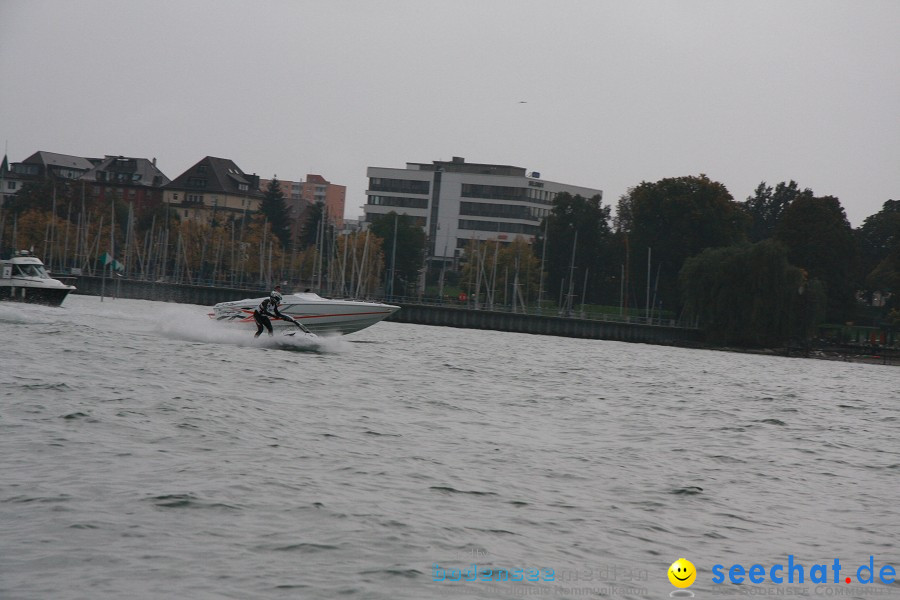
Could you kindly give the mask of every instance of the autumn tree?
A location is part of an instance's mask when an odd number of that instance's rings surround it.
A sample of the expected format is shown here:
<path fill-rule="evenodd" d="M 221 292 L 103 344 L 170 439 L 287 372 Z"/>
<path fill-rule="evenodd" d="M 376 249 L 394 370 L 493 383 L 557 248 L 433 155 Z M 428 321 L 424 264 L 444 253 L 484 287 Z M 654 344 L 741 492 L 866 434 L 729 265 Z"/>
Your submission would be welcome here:
<path fill-rule="evenodd" d="M 474 296 L 477 292 L 481 294 L 482 299 L 491 298 L 494 304 L 518 304 L 523 301 L 527 304 L 536 300 L 540 289 L 540 259 L 536 257 L 530 244 L 519 235 L 514 241 L 502 244 L 499 240 L 487 241 L 471 240 L 465 251 L 466 259 L 460 271 L 460 281 L 463 288 L 469 295 Z"/>

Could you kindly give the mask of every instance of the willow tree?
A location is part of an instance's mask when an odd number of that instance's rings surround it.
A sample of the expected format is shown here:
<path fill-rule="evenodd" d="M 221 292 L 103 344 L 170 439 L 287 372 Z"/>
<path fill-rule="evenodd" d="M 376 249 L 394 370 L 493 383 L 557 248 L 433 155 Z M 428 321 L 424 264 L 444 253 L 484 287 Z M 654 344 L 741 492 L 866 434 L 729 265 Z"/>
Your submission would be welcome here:
<path fill-rule="evenodd" d="M 822 317 L 825 302 L 823 286 L 816 280 L 808 281 L 806 272 L 788 262 L 788 249 L 771 239 L 754 244 L 745 243 L 727 247 L 706 250 L 696 256 L 686 260 L 680 274 L 686 316 L 697 320 L 706 333 L 708 341 L 720 344 L 759 347 L 782 345 L 792 339 L 805 340 L 811 333 L 813 324 Z"/>

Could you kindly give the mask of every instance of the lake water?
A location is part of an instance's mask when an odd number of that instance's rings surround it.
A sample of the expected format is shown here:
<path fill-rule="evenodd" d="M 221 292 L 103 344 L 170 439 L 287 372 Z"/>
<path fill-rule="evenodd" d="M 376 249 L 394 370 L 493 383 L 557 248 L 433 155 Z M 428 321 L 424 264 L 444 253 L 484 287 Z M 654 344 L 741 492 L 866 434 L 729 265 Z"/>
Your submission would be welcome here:
<path fill-rule="evenodd" d="M 836 595 L 900 594 L 900 585 L 719 585 L 712 582 L 712 566 L 787 564 L 789 554 L 806 568 L 839 560 L 855 583 L 859 564 L 892 565 L 900 572 L 899 370 L 895 367 L 761 356 L 554 337 L 388 323 L 317 344 L 281 337 L 253 340 L 253 330 L 234 331 L 207 319 L 204 307 L 72 295 L 61 308 L 0 304 L 0 599 L 175 598 L 179 599 L 604 597 L 667 598 L 674 590 L 665 572 L 682 555 L 700 571 L 690 591 L 700 598 L 729 593 Z M 483 570 L 521 572 L 539 582 L 464 580 Z"/>

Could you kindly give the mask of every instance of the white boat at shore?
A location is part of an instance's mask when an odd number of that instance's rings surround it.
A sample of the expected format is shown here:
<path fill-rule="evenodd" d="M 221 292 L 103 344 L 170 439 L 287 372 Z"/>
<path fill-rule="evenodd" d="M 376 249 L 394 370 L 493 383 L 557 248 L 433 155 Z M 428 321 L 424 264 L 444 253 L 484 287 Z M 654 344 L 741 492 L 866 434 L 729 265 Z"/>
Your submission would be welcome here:
<path fill-rule="evenodd" d="M 397 311 L 400 307 L 383 303 L 323 298 L 314 293 L 304 292 L 303 293 L 285 294 L 279 308 L 280 312 L 295 319 L 315 334 L 339 334 L 344 335 L 364 329 L 381 321 Z M 266 296 L 216 304 L 209 316 L 219 322 L 245 323 L 255 328 L 253 313 Z M 272 319 L 273 328 L 295 327 L 292 323 L 278 319 Z"/>
<path fill-rule="evenodd" d="M 0 260 L 0 300 L 42 304 L 53 306 L 60 306 L 69 293 L 75 290 L 74 286 L 65 284 L 58 280 L 50 277 L 41 260 L 26 250 L 16 251 L 12 258 Z"/>

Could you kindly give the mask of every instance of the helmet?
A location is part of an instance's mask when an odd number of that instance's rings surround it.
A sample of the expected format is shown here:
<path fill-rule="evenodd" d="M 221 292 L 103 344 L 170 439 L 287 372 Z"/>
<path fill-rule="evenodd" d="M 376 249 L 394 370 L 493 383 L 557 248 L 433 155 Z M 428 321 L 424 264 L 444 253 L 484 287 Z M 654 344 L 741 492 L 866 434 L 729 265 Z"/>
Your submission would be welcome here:
<path fill-rule="evenodd" d="M 281 303 L 282 299 L 283 299 L 282 294 L 276 291 L 272 291 L 270 295 L 271 300 L 275 302 L 276 303 Z"/>

